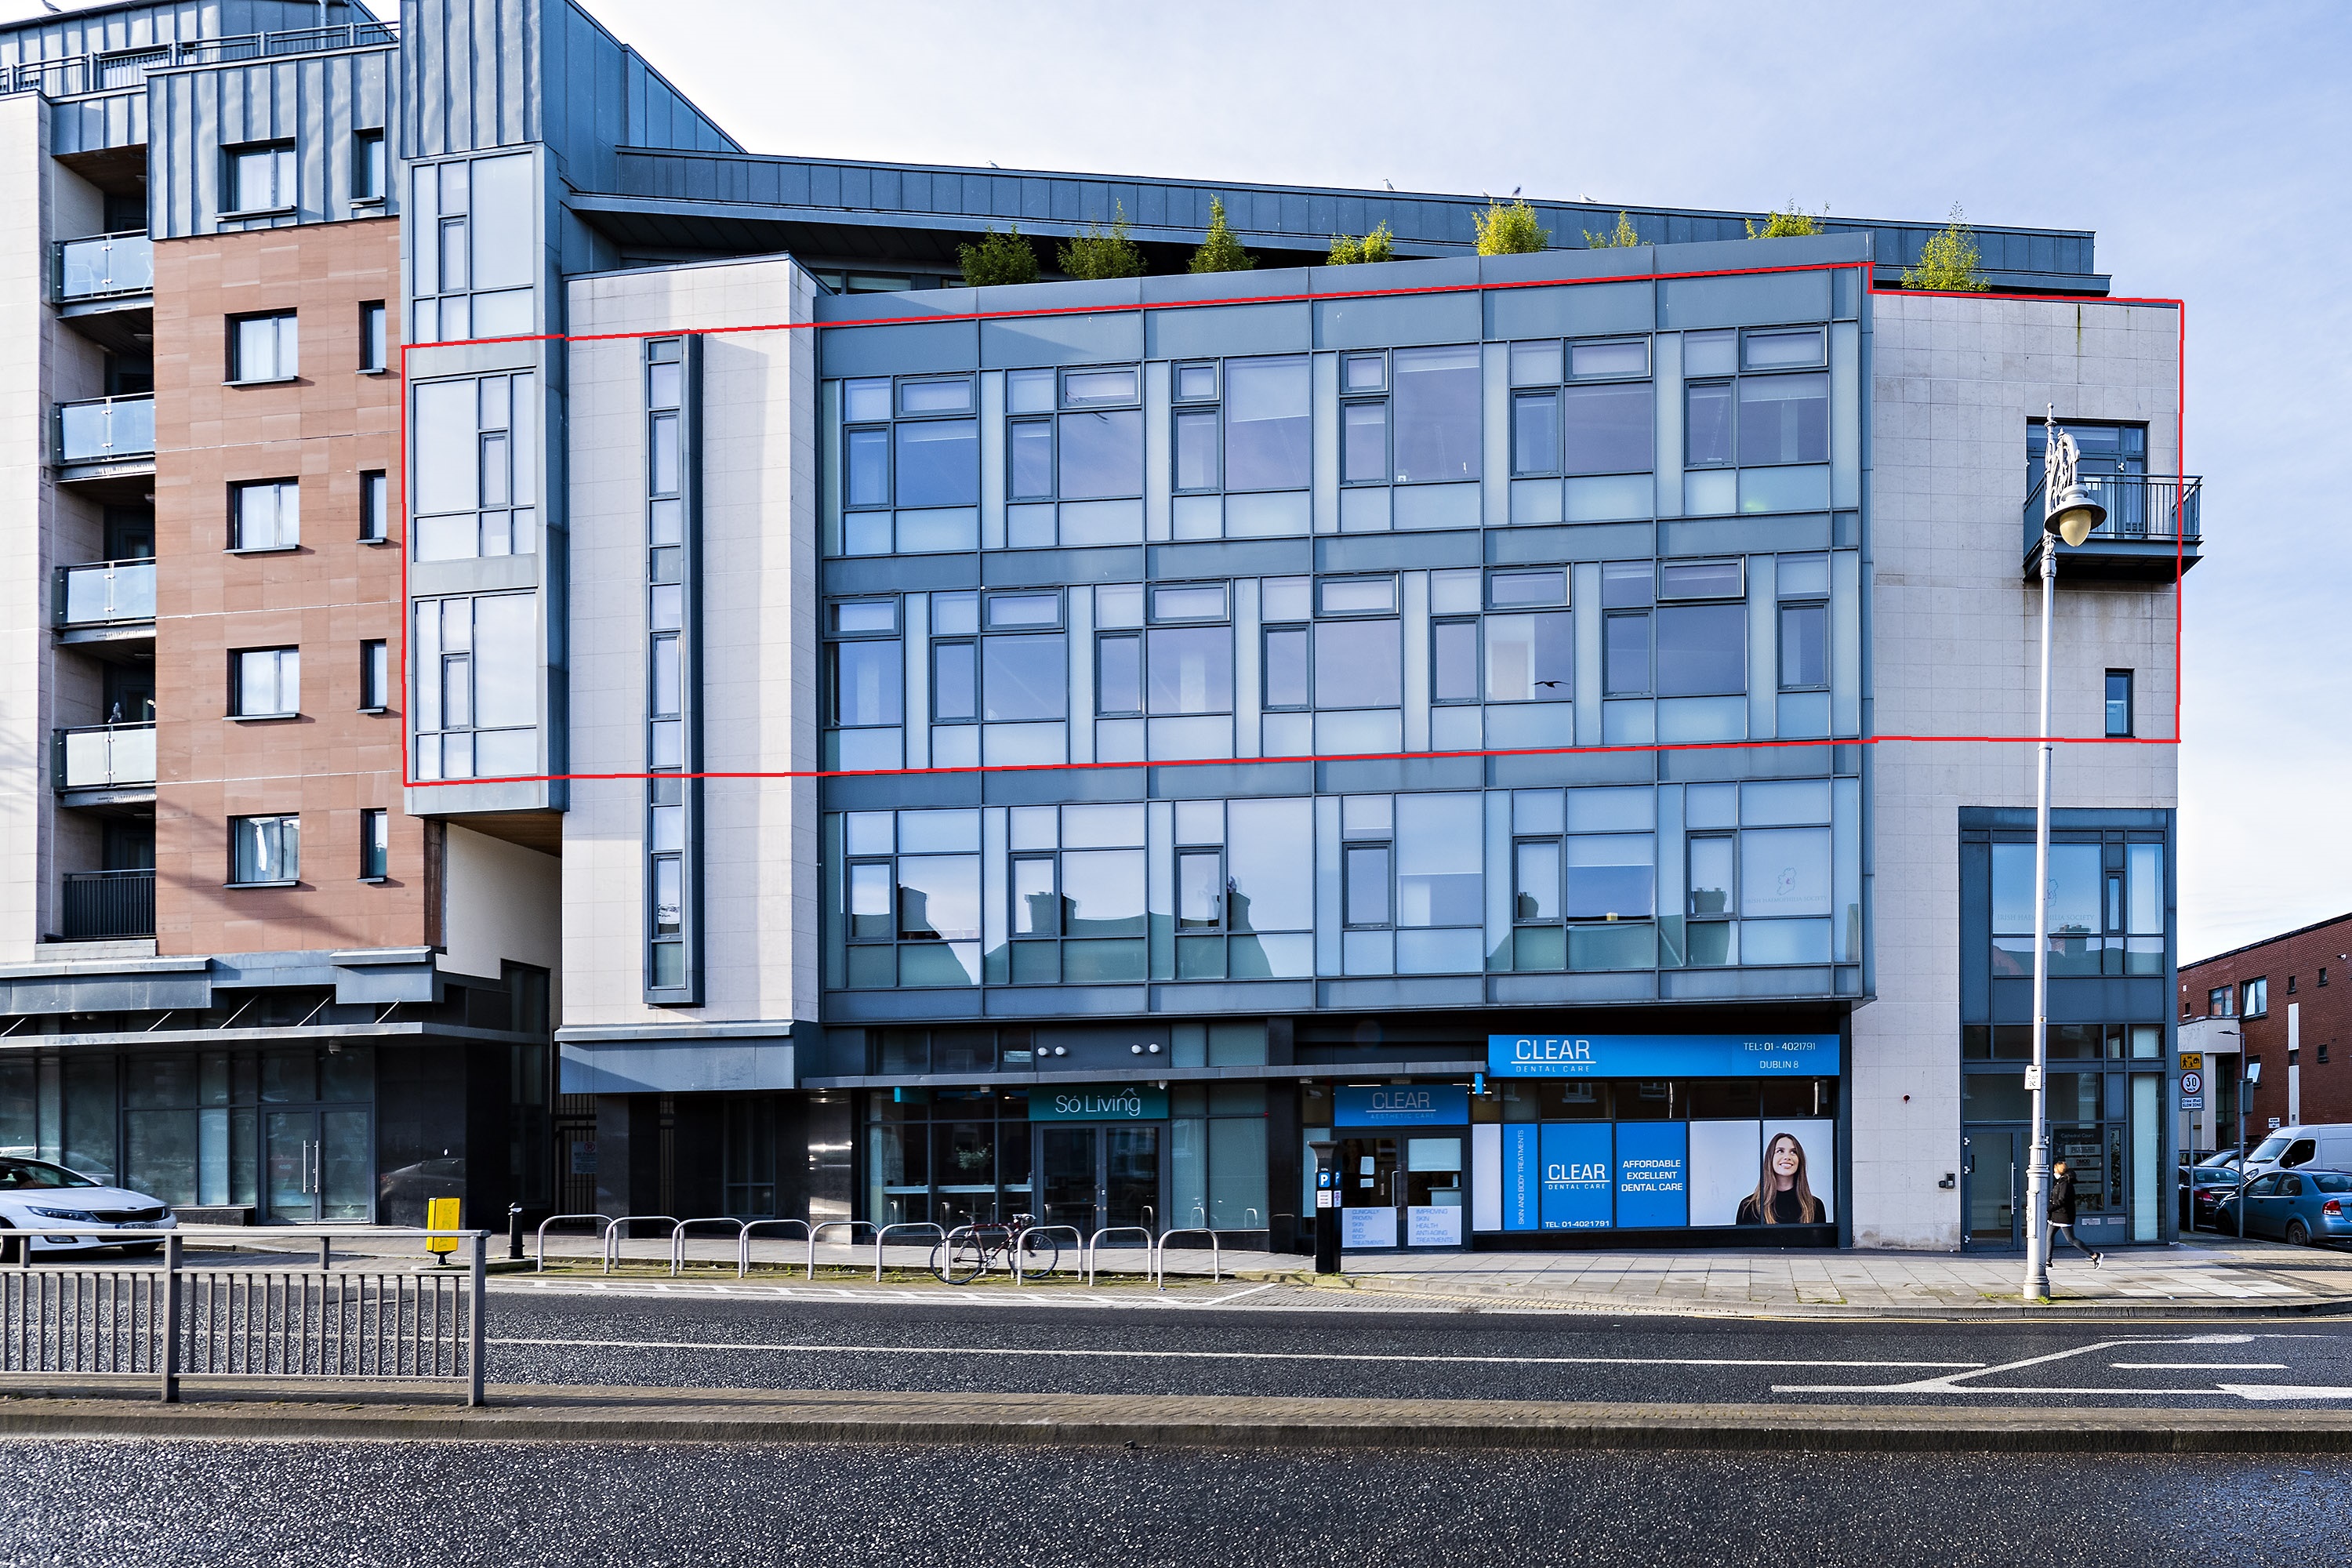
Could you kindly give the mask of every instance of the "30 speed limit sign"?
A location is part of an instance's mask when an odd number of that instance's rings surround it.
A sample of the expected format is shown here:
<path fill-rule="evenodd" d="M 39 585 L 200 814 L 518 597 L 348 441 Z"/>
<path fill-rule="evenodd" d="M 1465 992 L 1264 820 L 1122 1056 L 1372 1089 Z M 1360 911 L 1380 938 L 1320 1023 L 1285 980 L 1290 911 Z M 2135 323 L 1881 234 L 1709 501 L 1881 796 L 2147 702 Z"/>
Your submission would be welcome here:
<path fill-rule="evenodd" d="M 2200 1071 L 2191 1070 L 2181 1073 L 2179 1083 L 2180 1092 L 2185 1096 L 2200 1095 L 2202 1090 L 2202 1075 Z"/>

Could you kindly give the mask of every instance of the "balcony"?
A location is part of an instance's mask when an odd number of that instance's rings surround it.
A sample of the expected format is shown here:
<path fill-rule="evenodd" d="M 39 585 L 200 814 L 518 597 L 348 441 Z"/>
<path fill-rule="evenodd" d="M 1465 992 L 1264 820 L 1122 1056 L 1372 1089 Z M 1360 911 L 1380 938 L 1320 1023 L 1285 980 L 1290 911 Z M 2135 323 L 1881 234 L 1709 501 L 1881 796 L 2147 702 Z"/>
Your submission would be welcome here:
<path fill-rule="evenodd" d="M 2078 547 L 2061 546 L 2058 582 L 2089 580 L 2170 582 L 2177 559 L 2182 574 L 2200 560 L 2201 478 L 2142 475 L 2082 475 L 2080 484 L 2108 510 L 2105 521 Z M 2031 579 L 2038 571 L 2036 557 L 2047 511 L 2042 481 L 2037 474 L 2021 510 L 2025 575 Z"/>
<path fill-rule="evenodd" d="M 60 729 L 53 732 L 53 776 L 57 791 L 68 805 L 131 805 L 152 799 L 156 779 L 155 724 L 152 722 Z"/>
<path fill-rule="evenodd" d="M 53 452 L 60 480 L 70 482 L 152 473 L 155 445 L 154 398 L 151 393 L 58 405 L 54 410 Z"/>
<path fill-rule="evenodd" d="M 55 297 L 60 304 L 152 294 L 153 280 L 153 243 L 144 230 L 91 237 L 58 242 L 56 247 Z"/>
<path fill-rule="evenodd" d="M 154 934 L 154 869 L 153 868 L 64 873 L 62 889 L 61 934 L 67 941 L 151 937 Z"/>
<path fill-rule="evenodd" d="M 58 568 L 54 579 L 53 620 L 64 641 L 109 640 L 128 631 L 152 638 L 155 609 L 155 561 L 152 558 L 90 563 Z M 99 637 L 79 637 L 79 633 L 97 633 Z"/>
<path fill-rule="evenodd" d="M 58 98 L 143 86 L 149 72 L 201 64 L 212 64 L 396 44 L 398 36 L 396 25 L 372 20 L 326 26 L 191 40 L 131 49 L 89 53 L 0 67 L 0 96 L 31 91 Z"/>

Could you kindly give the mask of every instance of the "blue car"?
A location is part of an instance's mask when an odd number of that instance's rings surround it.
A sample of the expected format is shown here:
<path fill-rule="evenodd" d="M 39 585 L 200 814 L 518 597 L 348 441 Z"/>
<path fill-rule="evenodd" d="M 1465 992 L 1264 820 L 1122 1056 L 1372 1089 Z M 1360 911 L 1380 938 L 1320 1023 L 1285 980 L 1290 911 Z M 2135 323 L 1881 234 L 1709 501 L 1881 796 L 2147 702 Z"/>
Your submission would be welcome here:
<path fill-rule="evenodd" d="M 2352 1240 L 2352 1173 L 2306 1167 L 2297 1170 L 2271 1172 L 2256 1177 L 2239 1194 L 2229 1194 L 2220 1201 L 2216 1227 L 2226 1232 L 2235 1229 L 2238 1205 L 2244 1205 L 2244 1235 L 2279 1239 L 2299 1247 Z"/>

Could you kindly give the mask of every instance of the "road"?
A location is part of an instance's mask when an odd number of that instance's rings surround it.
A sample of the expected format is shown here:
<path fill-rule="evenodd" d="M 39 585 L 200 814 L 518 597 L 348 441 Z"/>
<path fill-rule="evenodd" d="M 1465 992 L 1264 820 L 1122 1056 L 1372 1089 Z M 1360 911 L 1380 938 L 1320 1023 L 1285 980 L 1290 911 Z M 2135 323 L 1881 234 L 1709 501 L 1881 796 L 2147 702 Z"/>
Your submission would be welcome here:
<path fill-rule="evenodd" d="M 2244 1317 L 2064 1323 L 1697 1319 L 1444 1310 L 1334 1302 L 1314 1291 L 1241 1287 L 1108 1299 L 1116 1305 L 1036 1306 L 1011 1302 L 1002 1289 L 956 1300 L 915 1292 L 621 1288 L 501 1280 L 488 1311 L 492 1381 L 583 1384 L 991 1392 L 1637 1401 L 1873 1403 L 2179 1408 L 2352 1408 L 2352 1320 Z"/>
<path fill-rule="evenodd" d="M 719 1568 L 774 1563 L 970 1568 L 973 1564 L 1626 1564 L 1779 1568 L 2049 1562 L 2074 1568 L 2260 1563 L 2273 1568 L 2352 1561 L 2351 1472 L 2339 1461 L 1878 1456 L 1215 1452 L 1179 1449 L 802 1447 L 124 1442 L 14 1443 L 0 1503 L 0 1563 L 19 1564 L 331 1563 L 408 1567 L 425 1563 Z"/>

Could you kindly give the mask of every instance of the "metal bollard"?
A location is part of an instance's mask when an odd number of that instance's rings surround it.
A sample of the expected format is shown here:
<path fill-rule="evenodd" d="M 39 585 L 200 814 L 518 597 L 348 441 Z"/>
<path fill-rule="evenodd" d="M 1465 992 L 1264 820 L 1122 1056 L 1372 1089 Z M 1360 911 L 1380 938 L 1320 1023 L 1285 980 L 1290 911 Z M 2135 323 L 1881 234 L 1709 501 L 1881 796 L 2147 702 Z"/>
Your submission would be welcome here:
<path fill-rule="evenodd" d="M 331 1237 L 322 1235 L 319 1239 L 319 1268 L 322 1273 L 331 1272 L 332 1268 L 331 1254 Z"/>
<path fill-rule="evenodd" d="M 518 1202 L 510 1204 L 508 1211 L 509 1222 L 508 1258 L 511 1260 L 520 1260 L 525 1257 L 520 1232 L 522 1205 Z"/>
<path fill-rule="evenodd" d="M 183 1240 L 177 1234 L 166 1237 L 160 1307 L 160 1323 L 156 1325 L 160 1344 L 161 1400 L 165 1403 L 178 1403 L 180 1393 L 180 1326 L 183 1314 Z"/>

